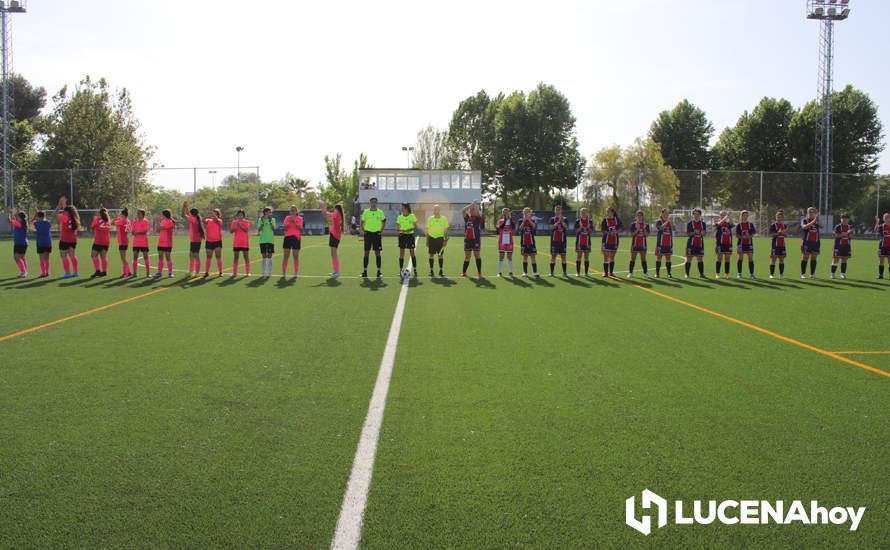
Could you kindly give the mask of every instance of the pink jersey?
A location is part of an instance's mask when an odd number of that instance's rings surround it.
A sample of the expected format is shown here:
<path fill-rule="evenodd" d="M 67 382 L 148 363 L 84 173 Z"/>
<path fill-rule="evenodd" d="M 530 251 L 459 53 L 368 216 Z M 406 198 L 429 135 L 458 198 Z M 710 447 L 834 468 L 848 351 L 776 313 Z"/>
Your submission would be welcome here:
<path fill-rule="evenodd" d="M 71 219 L 68 214 L 63 212 L 58 214 L 57 218 L 58 218 L 60 226 L 60 234 L 59 238 L 60 242 L 77 243 L 77 230 L 70 229 L 70 223 Z"/>
<path fill-rule="evenodd" d="M 130 222 L 128 218 L 116 218 L 113 223 L 116 228 L 118 245 L 123 246 L 129 246 L 129 232 L 131 228 Z"/>
<path fill-rule="evenodd" d="M 207 242 L 218 242 L 222 241 L 222 220 L 213 218 L 205 218 L 205 230 L 206 232 L 205 237 Z"/>
<path fill-rule="evenodd" d="M 150 222 L 146 219 L 140 220 L 138 219 L 132 222 L 131 227 L 134 234 L 133 241 L 133 247 L 148 248 L 148 239 L 147 235 L 150 228 Z M 140 232 L 144 232 L 143 234 L 139 234 Z"/>
<path fill-rule="evenodd" d="M 303 226 L 303 218 L 298 215 L 295 216 L 289 215 L 284 218 L 285 232 L 285 236 L 292 236 L 300 238 Z M 295 223 L 290 223 L 293 221 Z"/>
<path fill-rule="evenodd" d="M 110 246 L 110 233 L 111 225 L 109 222 L 102 220 L 101 216 L 97 216 L 92 219 L 91 228 L 94 233 L 94 244 L 102 246 Z"/>
<path fill-rule="evenodd" d="M 159 224 L 159 230 L 158 247 L 172 247 L 173 245 L 172 240 L 175 223 L 172 219 L 162 218 Z"/>
<path fill-rule="evenodd" d="M 245 219 L 236 219 L 232 221 L 231 228 L 234 234 L 233 241 L 233 248 L 249 248 L 249 238 L 248 233 L 250 226 L 249 220 Z"/>
<path fill-rule="evenodd" d="M 191 243 L 200 243 L 204 238 L 200 230 L 200 220 L 198 216 L 189 215 L 187 218 L 189 223 L 189 237 Z"/>
<path fill-rule="evenodd" d="M 340 240 L 342 235 L 342 217 L 340 213 L 335 209 L 332 213 L 325 210 L 325 214 L 326 218 L 330 221 L 332 225 L 330 230 L 331 234 L 335 239 Z"/>

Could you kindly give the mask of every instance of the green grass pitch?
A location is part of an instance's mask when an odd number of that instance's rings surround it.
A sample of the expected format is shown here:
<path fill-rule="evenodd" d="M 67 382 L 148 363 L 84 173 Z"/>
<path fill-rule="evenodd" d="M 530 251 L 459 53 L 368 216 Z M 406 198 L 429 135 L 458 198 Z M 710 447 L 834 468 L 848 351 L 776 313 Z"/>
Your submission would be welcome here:
<path fill-rule="evenodd" d="M 785 337 L 827 352 L 888 352 L 888 281 L 876 281 L 875 242 L 856 241 L 847 281 L 827 280 L 830 257 L 820 256 L 819 280 L 799 280 L 799 254 L 790 245 L 786 280 L 768 280 L 768 241 L 756 242 L 758 280 L 722 280 L 680 279 L 625 282 L 593 278 L 497 280 L 495 240 L 483 241 L 485 282 L 457 277 L 463 255 L 454 237 L 446 256 L 446 278 L 411 281 L 361 535 L 364 548 L 719 547 L 881 547 L 890 537 L 890 378 L 781 339 Z M 61 280 L 58 252 L 54 250 L 51 280 L 17 279 L 9 240 L 0 243 L 0 337 L 112 304 L 116 305 L 0 341 L 0 547 L 328 547 L 331 540 L 399 292 L 396 238 L 384 238 L 384 280 L 362 281 L 360 241 L 347 236 L 341 248 L 343 278 L 331 281 L 327 237 L 306 237 L 298 280 L 261 279 L 257 245 L 251 251 L 253 278 L 186 280 L 187 244 L 179 238 L 174 249 L 176 278 L 119 280 L 120 261 L 111 250 L 108 278 Z M 624 524 L 624 500 L 648 488 L 671 499 L 819 500 L 822 505 L 868 507 L 857 532 L 842 526 L 668 526 L 645 537 Z M 890 354 L 843 354 L 846 358 L 890 372 Z M 86 238 L 78 252 L 82 274 L 93 272 Z M 698 306 L 771 331 L 774 337 L 690 306 Z M 628 254 L 622 250 L 615 270 L 627 271 Z M 704 267 L 711 277 L 715 260 L 709 251 Z M 427 254 L 420 247 L 421 275 L 425 275 Z M 547 272 L 549 259 L 542 254 L 538 271 Z M 592 253 L 592 269 L 601 268 L 600 254 Z"/>

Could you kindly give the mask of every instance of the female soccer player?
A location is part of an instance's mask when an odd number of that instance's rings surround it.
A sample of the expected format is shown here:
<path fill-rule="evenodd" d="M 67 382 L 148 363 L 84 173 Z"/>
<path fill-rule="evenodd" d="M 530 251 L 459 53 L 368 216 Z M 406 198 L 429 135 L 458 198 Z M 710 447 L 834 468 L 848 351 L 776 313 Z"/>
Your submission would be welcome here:
<path fill-rule="evenodd" d="M 20 271 L 19 277 L 24 278 L 28 276 L 27 267 L 27 263 L 25 257 L 28 246 L 28 225 L 26 213 L 20 211 L 16 212 L 11 207 L 8 212 L 9 221 L 12 227 L 13 233 L 13 256 L 16 264 Z"/>
<path fill-rule="evenodd" d="M 223 267 L 221 254 L 222 250 L 222 219 L 221 212 L 217 207 L 210 211 L 210 216 L 204 219 L 205 235 L 205 253 L 206 253 L 204 278 L 209 277 L 211 263 L 211 259 L 215 256 L 218 274 L 218 278 L 223 276 Z"/>
<path fill-rule="evenodd" d="M 127 253 L 129 246 L 129 235 L 131 227 L 127 208 L 123 208 L 118 213 L 113 223 L 116 229 L 116 237 L 118 245 L 119 253 L 122 263 L 122 272 L 121 279 L 135 275 L 135 271 L 131 273 L 130 268 L 130 264 L 127 258 Z"/>
<path fill-rule="evenodd" d="M 619 233 L 623 228 L 621 221 L 614 208 L 610 207 L 607 210 L 607 217 L 601 222 L 602 241 L 601 248 L 603 256 L 603 276 L 606 277 L 614 276 L 614 257 L 619 245 Z"/>
<path fill-rule="evenodd" d="M 629 267 L 628 278 L 633 276 L 637 255 L 640 255 L 643 274 L 644 278 L 650 278 L 648 274 L 647 255 L 647 238 L 650 233 L 650 225 L 644 221 L 644 212 L 640 210 L 636 212 L 636 220 L 631 224 L 630 232 L 632 237 L 631 250 L 631 257 Z"/>
<path fill-rule="evenodd" d="M 187 199 L 182 204 L 182 216 L 189 222 L 189 239 L 190 243 L 189 254 L 189 268 L 188 277 L 192 277 L 193 270 L 195 278 L 200 274 L 200 253 L 202 242 L 204 241 L 205 233 L 199 211 L 195 208 L 189 208 Z"/>
<path fill-rule="evenodd" d="M 508 208 L 502 208 L 502 216 L 496 224 L 496 228 L 498 236 L 498 252 L 499 256 L 497 277 L 502 277 L 502 270 L 505 255 L 508 263 L 508 273 L 513 278 L 513 235 L 516 230 L 516 221 Z"/>
<path fill-rule="evenodd" d="M 335 204 L 333 208 L 333 212 L 328 211 L 325 201 L 321 201 L 321 208 L 326 218 L 331 224 L 329 239 L 329 246 L 331 255 L 332 267 L 332 271 L 330 275 L 333 279 L 340 276 L 340 263 L 338 255 L 338 248 L 341 240 L 344 227 L 344 214 L 341 204 Z"/>
<path fill-rule="evenodd" d="M 774 278 L 777 260 L 779 267 L 779 272 L 778 279 L 784 278 L 784 262 L 786 255 L 786 250 L 785 239 L 788 235 L 787 231 L 787 227 L 784 221 L 784 214 L 783 210 L 778 210 L 775 216 L 775 222 L 769 227 L 769 235 L 771 239 L 770 270 L 770 279 Z"/>
<path fill-rule="evenodd" d="M 593 232 L 593 223 L 589 216 L 589 212 L 587 208 L 581 208 L 580 215 L 574 226 L 574 230 L 576 237 L 576 242 L 575 246 L 576 254 L 576 276 L 581 277 L 581 263 L 583 258 L 585 276 L 589 276 L 589 257 Z"/>
<path fill-rule="evenodd" d="M 801 220 L 800 225 L 802 232 L 802 239 L 801 250 L 802 254 L 801 267 L 801 279 L 806 278 L 806 267 L 808 259 L 810 266 L 810 278 L 815 279 L 817 260 L 820 250 L 820 225 L 816 207 L 808 207 L 806 216 Z"/>
<path fill-rule="evenodd" d="M 673 239 L 673 226 L 670 220 L 670 211 L 666 208 L 661 211 L 659 219 L 655 222 L 656 236 L 657 242 L 655 254 L 656 258 L 656 277 L 660 277 L 660 272 L 663 258 L 665 261 L 665 265 L 668 278 L 672 278 L 672 271 Z"/>
<path fill-rule="evenodd" d="M 158 230 L 159 236 L 157 244 L 158 260 L 158 267 L 154 278 L 161 278 L 165 259 L 166 259 L 168 271 L 168 277 L 173 278 L 173 264 L 171 255 L 173 244 L 173 234 L 175 227 L 175 222 L 172 217 L 172 213 L 168 208 L 161 211 L 162 217 L 158 224 Z"/>
<path fill-rule="evenodd" d="M 840 263 L 841 270 L 840 279 L 846 279 L 847 264 L 852 255 L 851 248 L 851 240 L 853 233 L 853 229 L 849 222 L 849 217 L 845 212 L 841 216 L 841 222 L 834 227 L 834 248 L 832 261 L 830 278 L 834 279 L 837 271 L 838 263 Z"/>
<path fill-rule="evenodd" d="M 81 225 L 79 214 L 75 206 L 67 204 L 67 199 L 63 196 L 60 200 L 55 212 L 60 228 L 59 247 L 64 273 L 63 278 L 79 277 L 78 262 L 76 255 L 77 237 L 77 233 Z"/>
<path fill-rule="evenodd" d="M 146 216 L 146 211 L 142 209 L 137 209 L 137 218 L 132 222 L 131 227 L 133 235 L 133 250 L 132 275 L 136 276 L 138 272 L 138 259 L 140 252 L 143 256 L 143 263 L 145 267 L 146 277 L 151 277 L 151 267 L 149 257 L 149 252 L 148 233 L 150 229 L 150 223 Z"/>
<path fill-rule="evenodd" d="M 735 233 L 738 238 L 737 243 L 737 278 L 741 278 L 742 274 L 742 270 L 743 256 L 747 256 L 748 261 L 749 279 L 755 279 L 754 268 L 753 239 L 757 232 L 756 228 L 753 223 L 749 221 L 749 213 L 746 209 L 740 212 L 740 221 L 735 227 Z"/>
<path fill-rule="evenodd" d="M 284 256 L 282 266 L 282 278 L 286 278 L 288 263 L 291 255 L 293 255 L 293 265 L 294 277 L 298 277 L 299 267 L 299 255 L 301 248 L 301 235 L 303 227 L 303 220 L 296 205 L 291 205 L 289 214 L 284 218 L 285 232 L 283 243 Z"/>
<path fill-rule="evenodd" d="M 725 269 L 725 277 L 730 278 L 730 265 L 732 253 L 732 234 L 734 226 L 731 220 L 731 211 L 721 211 L 719 220 L 716 223 L 716 231 L 715 229 L 716 243 L 715 249 L 716 255 L 716 278 L 720 279 L 721 271 L 721 262 Z"/>
<path fill-rule="evenodd" d="M 97 216 L 94 216 L 91 222 L 91 226 L 94 236 L 93 243 L 91 249 L 91 257 L 95 272 L 90 278 L 103 277 L 107 276 L 107 269 L 108 263 L 107 254 L 110 244 L 110 239 L 111 221 L 107 209 L 103 207 L 99 209 Z"/>
<path fill-rule="evenodd" d="M 40 278 L 49 277 L 50 254 L 52 250 L 51 223 L 46 218 L 46 213 L 41 210 L 36 212 L 35 218 L 31 221 L 35 231 L 36 243 L 41 271 Z"/>
<path fill-rule="evenodd" d="M 441 207 L 436 203 L 433 210 L 433 216 L 427 219 L 426 223 L 427 245 L 429 257 L 430 278 L 434 275 L 434 256 L 438 256 L 439 277 L 444 277 L 444 253 L 448 238 L 447 233 L 449 226 L 449 222 L 447 217 L 441 215 Z"/>
<path fill-rule="evenodd" d="M 528 260 L 531 259 L 532 266 L 534 277 L 540 277 L 537 271 L 536 256 L 536 223 L 532 215 L 531 208 L 527 207 L 522 210 L 523 218 L 519 225 L 518 232 L 519 232 L 521 248 L 523 271 L 522 277 L 528 277 Z"/>
<path fill-rule="evenodd" d="M 263 277 L 272 277 L 273 265 L 272 258 L 274 254 L 274 232 L 276 225 L 275 219 L 272 215 L 272 209 L 269 207 L 264 207 L 261 216 L 258 220 L 257 225 L 259 237 L 259 245 L 262 258 L 262 263 Z M 322 207 L 324 210 L 324 203 L 322 200 Z"/>
<path fill-rule="evenodd" d="M 417 222 L 416 215 L 412 213 L 409 203 L 402 203 L 401 208 L 401 213 L 397 218 L 397 225 L 399 232 L 398 242 L 399 248 L 399 270 L 400 273 L 404 265 L 404 256 L 406 248 L 409 252 L 414 270 L 414 277 L 417 278 L 417 261 L 415 255 L 415 229 Z"/>
<path fill-rule="evenodd" d="M 563 215 L 563 209 L 562 205 L 558 204 L 554 208 L 554 216 L 550 218 L 549 222 L 550 232 L 550 255 L 549 276 L 553 278 L 555 265 L 557 257 L 561 258 L 562 269 L 564 277 L 568 277 L 567 269 L 566 248 L 568 225 L 567 219 Z"/>
<path fill-rule="evenodd" d="M 878 250 L 879 263 L 878 270 L 878 279 L 883 279 L 885 268 L 885 262 L 890 266 L 890 213 L 883 213 L 883 224 L 881 219 L 876 216 L 876 221 L 875 232 L 879 235 Z"/>
<path fill-rule="evenodd" d="M 704 264 L 703 260 L 704 252 L 704 240 L 706 233 L 706 223 L 701 218 L 701 211 L 698 207 L 692 210 L 693 220 L 689 221 L 686 228 L 687 236 L 685 274 L 685 278 L 689 277 L 692 258 L 696 258 L 700 278 L 707 278 L 704 273 Z"/>
<path fill-rule="evenodd" d="M 249 222 L 243 209 L 239 209 L 236 213 L 235 219 L 231 222 L 230 231 L 233 235 L 233 260 L 231 278 L 237 277 L 239 264 L 239 253 L 243 256 L 246 276 L 250 277 L 249 244 L 249 231 L 250 227 Z"/>
<path fill-rule="evenodd" d="M 484 217 L 478 204 L 474 201 L 462 209 L 462 213 L 465 225 L 465 233 L 464 244 L 465 258 L 461 276 L 465 277 L 470 261 L 471 254 L 475 256 L 478 277 L 482 279 L 482 261 L 480 256 L 481 244 L 481 232 L 484 222 Z"/>

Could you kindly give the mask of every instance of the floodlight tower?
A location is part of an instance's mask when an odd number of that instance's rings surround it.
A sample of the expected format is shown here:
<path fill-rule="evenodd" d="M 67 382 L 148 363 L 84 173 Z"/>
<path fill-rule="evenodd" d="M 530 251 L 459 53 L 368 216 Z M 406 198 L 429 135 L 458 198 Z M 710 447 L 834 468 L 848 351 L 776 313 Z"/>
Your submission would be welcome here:
<path fill-rule="evenodd" d="M 832 176 L 832 125 L 831 96 L 833 89 L 834 35 L 833 27 L 835 22 L 847 19 L 850 13 L 849 0 L 807 0 L 807 18 L 820 21 L 818 84 L 819 112 L 815 142 L 815 151 L 818 168 L 818 205 L 820 216 L 824 216 L 823 220 L 828 220 L 831 214 Z"/>
<path fill-rule="evenodd" d="M 12 180 L 9 174 L 9 90 L 10 86 L 9 57 L 8 14 L 13 13 L 24 13 L 26 9 L 25 0 L 0 0 L 0 43 L 2 62 L 2 165 L 5 207 L 10 208 L 14 206 L 14 191 L 12 187 Z"/>

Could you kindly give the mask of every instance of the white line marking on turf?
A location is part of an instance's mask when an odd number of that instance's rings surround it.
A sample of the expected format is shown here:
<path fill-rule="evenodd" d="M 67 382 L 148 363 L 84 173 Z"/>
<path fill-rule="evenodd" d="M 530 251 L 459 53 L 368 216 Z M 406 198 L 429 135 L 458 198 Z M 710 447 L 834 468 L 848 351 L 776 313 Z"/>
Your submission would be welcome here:
<path fill-rule="evenodd" d="M 389 333 L 366 417 L 364 422 L 331 547 L 335 550 L 353 550 L 358 548 L 361 537 L 363 518 L 372 476 L 373 468 L 386 400 L 394 363 L 410 278 L 404 278 L 394 313 Z M 412 267 L 409 259 L 408 270 Z"/>

